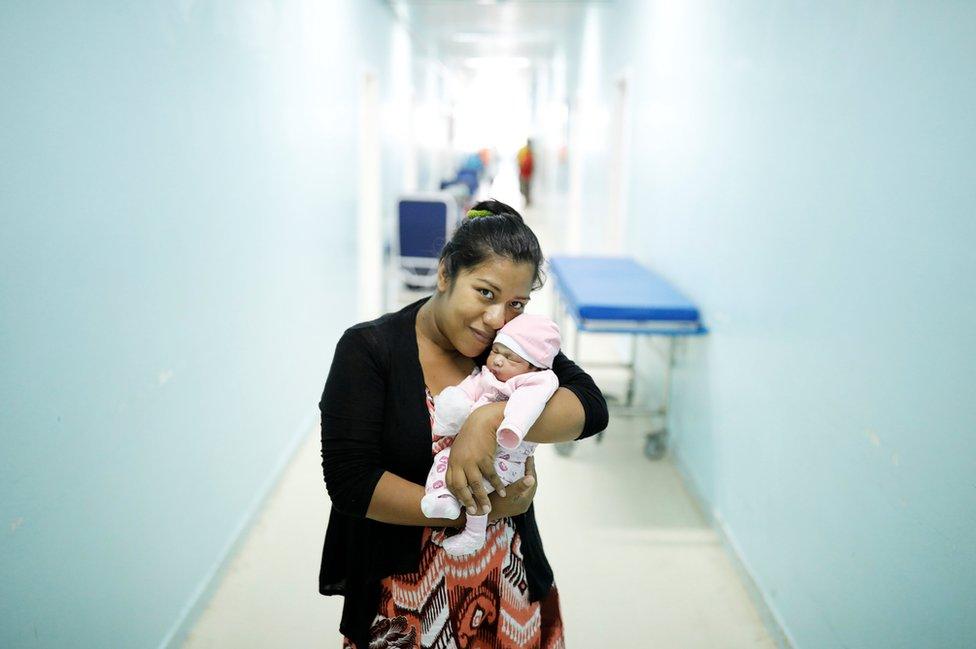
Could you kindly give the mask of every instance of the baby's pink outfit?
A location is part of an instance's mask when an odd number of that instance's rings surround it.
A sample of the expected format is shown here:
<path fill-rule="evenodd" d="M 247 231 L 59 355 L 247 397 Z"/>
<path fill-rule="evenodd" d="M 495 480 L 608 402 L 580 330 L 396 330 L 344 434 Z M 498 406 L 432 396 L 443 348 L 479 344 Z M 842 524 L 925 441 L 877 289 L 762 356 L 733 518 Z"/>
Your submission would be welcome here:
<path fill-rule="evenodd" d="M 551 369 L 542 369 L 518 375 L 504 382 L 497 379 L 486 365 L 475 371 L 458 385 L 446 388 L 434 399 L 434 435 L 445 437 L 456 435 L 470 412 L 488 403 L 506 401 L 503 421 L 497 432 L 497 447 L 494 462 L 495 471 L 506 486 L 524 477 L 526 459 L 533 454 L 538 444 L 524 441 L 524 437 L 535 422 L 558 387 L 558 378 Z M 524 314 L 514 319 L 499 331 L 495 341 L 505 345 L 534 366 L 550 368 L 559 349 L 559 332 L 554 322 L 541 316 Z M 447 488 L 445 478 L 451 450 L 449 446 L 436 454 L 426 484 L 426 494 L 420 505 L 428 518 L 458 518 L 461 506 Z M 443 545 L 450 554 L 463 555 L 483 546 L 488 515 L 474 516 L 468 515 L 466 530 L 461 534 L 447 539 Z M 485 493 L 491 493 L 495 488 L 485 479 Z"/>
<path fill-rule="evenodd" d="M 558 387 L 558 379 L 552 370 L 536 371 L 518 375 L 505 382 L 499 381 L 485 365 L 480 371 L 476 370 L 459 385 L 446 388 L 435 400 L 435 404 L 446 401 L 445 391 L 454 390 L 462 392 L 470 404 L 468 413 L 488 403 L 507 401 L 504 412 L 504 419 L 498 430 L 498 444 L 495 465 L 499 475 L 507 485 L 524 476 L 524 461 L 533 454 L 538 444 L 522 440 L 541 413 L 549 399 Z M 440 423 L 435 405 L 435 428 Z M 521 472 L 510 465 L 521 464 Z"/>

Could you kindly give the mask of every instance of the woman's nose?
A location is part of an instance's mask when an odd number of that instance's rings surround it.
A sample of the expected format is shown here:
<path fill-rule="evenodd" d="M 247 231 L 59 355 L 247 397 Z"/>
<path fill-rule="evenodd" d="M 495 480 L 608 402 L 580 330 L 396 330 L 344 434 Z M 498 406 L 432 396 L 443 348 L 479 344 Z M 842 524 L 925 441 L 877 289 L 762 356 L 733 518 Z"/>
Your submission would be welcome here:
<path fill-rule="evenodd" d="M 485 310 L 484 319 L 485 323 L 496 331 L 502 327 L 505 323 L 504 318 L 504 305 L 494 305 Z"/>

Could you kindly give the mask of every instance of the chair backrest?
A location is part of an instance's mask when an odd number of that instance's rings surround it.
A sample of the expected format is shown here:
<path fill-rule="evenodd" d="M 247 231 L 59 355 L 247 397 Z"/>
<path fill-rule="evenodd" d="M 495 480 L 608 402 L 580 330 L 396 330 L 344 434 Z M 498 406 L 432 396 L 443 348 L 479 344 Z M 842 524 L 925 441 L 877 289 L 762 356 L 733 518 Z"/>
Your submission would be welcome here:
<path fill-rule="evenodd" d="M 407 196 L 399 198 L 397 205 L 397 242 L 396 255 L 402 260 L 437 259 L 444 244 L 452 232 L 457 220 L 456 200 L 448 193 Z"/>

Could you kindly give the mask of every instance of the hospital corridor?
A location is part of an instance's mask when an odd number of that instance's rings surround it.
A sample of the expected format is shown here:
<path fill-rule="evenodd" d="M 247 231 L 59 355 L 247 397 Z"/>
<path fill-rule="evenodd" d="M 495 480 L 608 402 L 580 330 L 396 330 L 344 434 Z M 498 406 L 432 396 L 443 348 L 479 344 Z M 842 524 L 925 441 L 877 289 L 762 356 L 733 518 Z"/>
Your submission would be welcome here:
<path fill-rule="evenodd" d="M 0 5 L 2 80 L 0 168 L 0 648 L 305 649 L 968 649 L 976 644 L 976 243 L 976 3 L 941 1 L 843 2 L 668 0 L 161 0 L 79 3 L 41 1 Z M 510 469 L 516 471 L 485 520 L 464 506 L 482 475 Z M 452 433 L 451 387 L 465 376 L 487 392 L 467 399 Z"/>

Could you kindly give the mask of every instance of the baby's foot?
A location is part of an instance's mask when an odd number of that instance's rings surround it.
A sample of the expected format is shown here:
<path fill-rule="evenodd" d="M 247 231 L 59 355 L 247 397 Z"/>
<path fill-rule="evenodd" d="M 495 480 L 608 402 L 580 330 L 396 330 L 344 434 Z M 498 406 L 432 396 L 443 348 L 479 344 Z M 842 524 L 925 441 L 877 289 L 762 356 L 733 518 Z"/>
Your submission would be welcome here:
<path fill-rule="evenodd" d="M 485 533 L 479 534 L 465 528 L 461 533 L 444 540 L 442 545 L 449 555 L 457 557 L 467 555 L 476 552 L 484 546 L 486 539 Z"/>
<path fill-rule="evenodd" d="M 432 428 L 432 435 L 438 437 L 453 437 L 459 432 L 460 424 L 454 422 L 446 421 L 441 418 L 439 418 L 435 412 L 434 420 Z"/>
<path fill-rule="evenodd" d="M 433 434 L 440 436 L 455 436 L 466 419 L 471 408 L 472 402 L 461 389 L 455 386 L 448 386 L 434 400 L 434 419 Z"/>
<path fill-rule="evenodd" d="M 436 494 L 432 493 L 426 495 L 422 498 L 421 505 L 422 510 L 426 517 L 431 518 L 457 519 L 461 511 L 459 503 L 454 497 L 449 494 Z"/>

